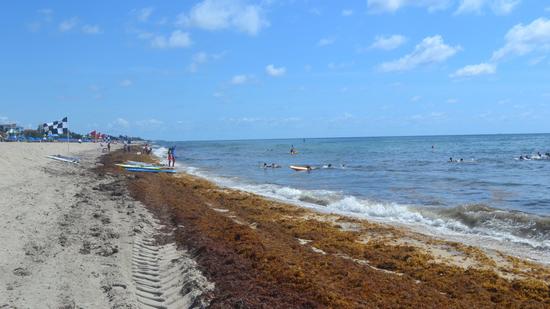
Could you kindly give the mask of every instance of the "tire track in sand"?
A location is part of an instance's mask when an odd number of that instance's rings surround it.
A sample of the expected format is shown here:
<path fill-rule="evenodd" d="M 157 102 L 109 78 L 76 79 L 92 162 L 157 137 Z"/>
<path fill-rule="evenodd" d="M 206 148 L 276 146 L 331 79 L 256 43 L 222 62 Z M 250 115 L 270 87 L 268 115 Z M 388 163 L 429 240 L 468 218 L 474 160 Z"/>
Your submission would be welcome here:
<path fill-rule="evenodd" d="M 186 251 L 178 250 L 174 242 L 163 245 L 158 245 L 155 236 L 161 235 L 170 236 L 160 230 L 164 228 L 154 219 L 146 215 L 147 219 L 142 221 L 140 233 L 136 233 L 134 237 L 132 260 L 132 275 L 135 285 L 137 299 L 142 308 L 164 308 L 168 309 L 175 308 L 205 308 L 209 303 L 204 295 L 213 290 L 214 285 L 207 280 L 198 269 L 196 263 Z"/>

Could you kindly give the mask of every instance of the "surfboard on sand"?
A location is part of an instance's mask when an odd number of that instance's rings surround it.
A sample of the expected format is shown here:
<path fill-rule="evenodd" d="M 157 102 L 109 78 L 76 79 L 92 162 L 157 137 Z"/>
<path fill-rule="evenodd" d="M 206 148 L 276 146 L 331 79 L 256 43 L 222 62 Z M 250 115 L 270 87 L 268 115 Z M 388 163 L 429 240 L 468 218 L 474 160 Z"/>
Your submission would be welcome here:
<path fill-rule="evenodd" d="M 71 163 L 78 164 L 80 163 L 80 159 L 78 158 L 70 157 L 59 155 L 49 155 L 45 157 L 59 161 Z"/>
<path fill-rule="evenodd" d="M 126 164 L 130 165 L 147 166 L 155 166 L 155 164 L 151 163 L 135 161 L 126 161 L 125 165 Z"/>
<path fill-rule="evenodd" d="M 306 166 L 298 166 L 290 165 L 292 166 L 288 166 L 292 169 L 296 171 L 309 171 L 313 168 Z"/>
<path fill-rule="evenodd" d="M 146 166 L 131 164 L 114 164 L 117 166 L 125 168 L 135 168 L 152 169 L 161 169 L 164 167 L 160 166 Z"/>
<path fill-rule="evenodd" d="M 127 171 L 134 172 L 142 172 L 161 173 L 176 173 L 176 171 L 172 169 L 161 169 L 135 168 L 126 168 Z"/>
<path fill-rule="evenodd" d="M 145 169 L 160 170 L 160 169 L 164 170 L 169 169 L 167 170 L 174 169 L 174 167 L 170 167 L 159 165 L 146 165 L 146 166 L 135 164 L 123 164 L 119 163 L 114 165 L 125 168 L 140 168 Z"/>

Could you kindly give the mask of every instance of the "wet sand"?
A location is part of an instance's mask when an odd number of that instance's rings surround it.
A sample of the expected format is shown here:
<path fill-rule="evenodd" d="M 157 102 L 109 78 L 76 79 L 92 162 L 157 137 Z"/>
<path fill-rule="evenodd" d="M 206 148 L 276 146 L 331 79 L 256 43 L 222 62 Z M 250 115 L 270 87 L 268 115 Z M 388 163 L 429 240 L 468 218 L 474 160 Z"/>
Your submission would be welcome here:
<path fill-rule="evenodd" d="M 239 307 L 292 308 L 334 307 L 343 308 L 425 307 L 432 308 L 462 307 L 483 308 L 505 307 L 528 308 L 546 308 L 550 306 L 550 269 L 545 266 L 510 256 L 498 251 L 479 248 L 426 236 L 404 228 L 398 228 L 332 214 L 321 214 L 309 210 L 262 198 L 253 194 L 218 187 L 204 180 L 183 174 L 173 175 L 129 174 L 124 181 L 133 197 L 142 202 L 174 234 L 158 241 L 174 241 L 178 247 L 188 251 L 208 280 L 215 284 L 207 296 L 213 308 Z M 121 152 L 102 158 L 104 164 L 99 173 L 122 173 L 112 165 L 131 158 Z"/>

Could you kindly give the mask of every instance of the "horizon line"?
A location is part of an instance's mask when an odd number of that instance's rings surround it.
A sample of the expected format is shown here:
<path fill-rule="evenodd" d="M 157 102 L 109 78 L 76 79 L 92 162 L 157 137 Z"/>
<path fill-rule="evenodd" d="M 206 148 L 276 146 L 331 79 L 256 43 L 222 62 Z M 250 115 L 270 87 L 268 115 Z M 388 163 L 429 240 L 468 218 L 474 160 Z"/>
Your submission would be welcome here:
<path fill-rule="evenodd" d="M 267 138 L 247 138 L 225 139 L 201 139 L 179 140 L 152 139 L 144 138 L 144 140 L 158 142 L 211 142 L 234 141 L 249 141 L 272 140 L 291 140 L 334 139 L 340 139 L 377 138 L 389 138 L 412 137 L 433 137 L 464 136 L 481 136 L 504 135 L 545 135 L 550 134 L 550 132 L 540 132 L 536 133 L 530 132 L 532 133 L 489 133 L 467 134 L 438 134 L 416 135 L 388 135 L 366 136 L 343 136 L 321 137 L 289 137 Z"/>

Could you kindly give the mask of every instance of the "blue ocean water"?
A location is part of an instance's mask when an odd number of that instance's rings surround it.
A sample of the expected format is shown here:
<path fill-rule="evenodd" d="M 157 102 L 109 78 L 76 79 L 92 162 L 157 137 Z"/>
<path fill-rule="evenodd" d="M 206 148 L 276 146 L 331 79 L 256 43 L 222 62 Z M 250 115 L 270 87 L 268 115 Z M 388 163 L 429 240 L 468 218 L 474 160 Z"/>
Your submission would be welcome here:
<path fill-rule="evenodd" d="M 157 155 L 164 156 L 165 147 L 175 145 L 178 162 L 185 170 L 227 186 L 237 188 L 323 210 L 385 221 L 420 224 L 445 232 L 482 235 L 500 240 L 523 243 L 536 248 L 550 249 L 550 158 L 543 155 L 550 151 L 550 134 L 531 134 L 527 135 L 491 135 L 303 139 L 184 142 L 158 142 Z M 289 165 L 309 165 L 314 169 L 309 172 L 297 172 L 290 169 Z M 281 168 L 263 168 L 264 164 L 278 164 Z M 292 145 L 298 150 L 297 156 L 289 153 Z M 521 155 L 530 156 L 531 160 L 518 160 Z M 451 157 L 460 162 L 448 162 Z"/>

